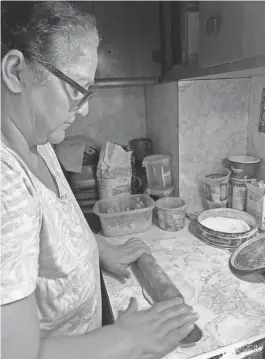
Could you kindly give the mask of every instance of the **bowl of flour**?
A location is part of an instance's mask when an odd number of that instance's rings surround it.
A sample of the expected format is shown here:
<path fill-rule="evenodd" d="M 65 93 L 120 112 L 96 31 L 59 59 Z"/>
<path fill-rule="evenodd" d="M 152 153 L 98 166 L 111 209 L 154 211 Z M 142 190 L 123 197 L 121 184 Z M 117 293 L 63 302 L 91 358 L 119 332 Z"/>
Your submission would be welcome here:
<path fill-rule="evenodd" d="M 225 248 L 236 248 L 243 243 L 250 239 L 255 237 L 257 233 L 257 226 L 255 218 L 250 214 L 238 210 L 226 208 L 217 208 L 204 211 L 200 213 L 197 219 L 197 231 L 201 239 L 206 243 L 213 246 Z"/>

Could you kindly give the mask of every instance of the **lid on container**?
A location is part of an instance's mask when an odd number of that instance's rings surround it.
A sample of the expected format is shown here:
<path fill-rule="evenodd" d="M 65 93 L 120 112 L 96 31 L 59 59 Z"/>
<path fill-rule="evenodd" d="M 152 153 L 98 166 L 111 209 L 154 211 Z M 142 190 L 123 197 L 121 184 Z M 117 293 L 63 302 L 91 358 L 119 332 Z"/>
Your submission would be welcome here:
<path fill-rule="evenodd" d="M 161 198 L 157 201 L 156 202 L 156 207 L 161 209 L 168 210 L 176 210 L 176 209 L 180 210 L 185 210 L 187 206 L 184 199 L 177 197 L 163 197 L 165 198 Z"/>
<path fill-rule="evenodd" d="M 238 270 L 243 271 L 251 272 L 258 271 L 265 269 L 265 234 L 261 234 L 254 238 L 249 240 L 237 248 L 234 252 L 230 258 L 230 262 L 233 267 Z"/>
<path fill-rule="evenodd" d="M 238 155 L 227 157 L 230 162 L 242 163 L 246 164 L 247 163 L 256 163 L 260 162 L 260 158 L 253 156 Z"/>
<path fill-rule="evenodd" d="M 165 164 L 170 160 L 171 156 L 167 154 L 155 154 L 157 155 L 153 155 L 145 157 L 142 164 L 144 167 L 147 164 L 155 165 L 156 164 L 161 164 L 159 163 Z"/>
<path fill-rule="evenodd" d="M 167 189 L 157 190 L 147 188 L 146 191 L 149 195 L 157 196 L 161 196 L 164 197 L 168 196 L 173 193 L 174 188 L 173 186 Z"/>
<path fill-rule="evenodd" d="M 231 182 L 236 184 L 236 183 L 238 184 L 242 184 L 249 183 L 254 179 L 242 179 L 231 176 L 230 178 Z"/>
<path fill-rule="evenodd" d="M 231 171 L 227 168 L 226 168 L 219 166 L 212 166 L 212 167 L 205 169 L 198 173 L 197 178 L 200 181 L 212 183 L 213 182 L 217 182 L 225 180 L 228 180 L 231 174 Z"/>

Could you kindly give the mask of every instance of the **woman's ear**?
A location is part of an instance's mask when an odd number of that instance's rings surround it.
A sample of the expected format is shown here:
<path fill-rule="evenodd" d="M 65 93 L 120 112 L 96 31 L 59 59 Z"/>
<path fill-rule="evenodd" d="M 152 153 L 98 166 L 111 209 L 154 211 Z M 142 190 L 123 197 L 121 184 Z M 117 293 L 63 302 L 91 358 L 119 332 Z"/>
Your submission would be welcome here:
<path fill-rule="evenodd" d="M 3 57 L 1 65 L 2 77 L 4 82 L 8 88 L 12 93 L 18 93 L 22 92 L 23 88 L 25 87 L 25 83 L 27 68 L 25 60 L 23 55 L 20 51 L 16 50 L 11 50 Z"/>

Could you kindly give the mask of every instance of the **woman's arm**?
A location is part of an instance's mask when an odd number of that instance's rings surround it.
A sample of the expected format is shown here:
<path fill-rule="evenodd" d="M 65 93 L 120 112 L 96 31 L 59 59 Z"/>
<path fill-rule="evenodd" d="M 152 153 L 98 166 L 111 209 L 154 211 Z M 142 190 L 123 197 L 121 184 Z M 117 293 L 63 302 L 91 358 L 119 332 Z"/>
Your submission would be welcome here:
<path fill-rule="evenodd" d="M 137 359 L 141 358 L 141 355 L 131 343 L 128 336 L 124 335 L 124 331 L 122 331 L 112 325 L 103 327 L 84 336 L 54 338 L 42 340 L 40 344 L 40 354 L 38 359 L 113 359 Z"/>
<path fill-rule="evenodd" d="M 40 330 L 36 303 L 34 293 L 26 298 L 16 302 L 2 306 L 2 359 L 15 359 L 19 358 L 36 359 L 125 359 L 130 359 L 139 358 L 139 356 L 129 339 L 127 333 L 117 327 L 111 326 L 107 326 L 83 336 L 63 337 L 57 337 L 44 339 L 40 339 Z"/>
<path fill-rule="evenodd" d="M 100 263 L 102 268 L 115 275 L 119 279 L 124 283 L 124 278 L 129 277 L 129 272 L 127 268 L 129 266 L 134 262 L 143 254 L 150 254 L 150 250 L 148 246 L 144 242 L 138 238 L 132 238 L 123 244 L 119 245 L 113 245 L 106 242 L 105 238 L 99 235 L 95 235 L 98 245 L 99 249 L 99 253 Z"/>
<path fill-rule="evenodd" d="M 176 298 L 156 304 L 150 309 L 145 311 L 136 311 L 136 306 L 133 301 L 126 312 L 112 325 L 101 328 L 82 336 L 58 337 L 40 339 L 40 330 L 35 295 L 33 294 L 24 299 L 2 306 L 2 359 L 15 359 L 19 358 L 36 359 L 131 359 L 160 359 L 178 346 L 179 341 L 185 337 L 194 327 L 194 323 L 197 319 L 190 307 L 186 306 L 180 298 Z"/>

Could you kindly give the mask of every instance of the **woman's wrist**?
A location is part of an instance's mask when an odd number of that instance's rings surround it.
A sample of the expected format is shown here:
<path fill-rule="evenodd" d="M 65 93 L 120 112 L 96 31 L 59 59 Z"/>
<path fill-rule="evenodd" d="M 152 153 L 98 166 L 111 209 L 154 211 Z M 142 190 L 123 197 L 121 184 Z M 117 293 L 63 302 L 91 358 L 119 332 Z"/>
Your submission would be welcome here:
<path fill-rule="evenodd" d="M 95 235 L 96 240 L 98 245 L 99 253 L 100 264 L 104 264 L 104 257 L 106 254 L 106 253 L 111 246 L 111 245 L 107 243 L 105 239 L 101 238 L 99 235 Z"/>
<path fill-rule="evenodd" d="M 99 250 L 99 261 L 101 268 L 112 274 L 116 274 L 117 259 L 115 255 L 112 254 L 115 254 L 115 246 L 108 243 L 106 241 L 104 238 L 97 237 L 97 241 Z"/>
<path fill-rule="evenodd" d="M 126 357 L 132 359 L 138 359 L 142 358 L 142 353 L 141 352 L 139 343 L 136 343 L 135 340 L 129 331 L 127 331 L 124 329 L 119 327 L 117 323 L 113 323 L 115 324 L 111 325 L 111 330 L 113 330 L 114 337 L 115 341 L 114 345 L 119 349 L 118 352 L 122 352 L 126 353 Z"/>

